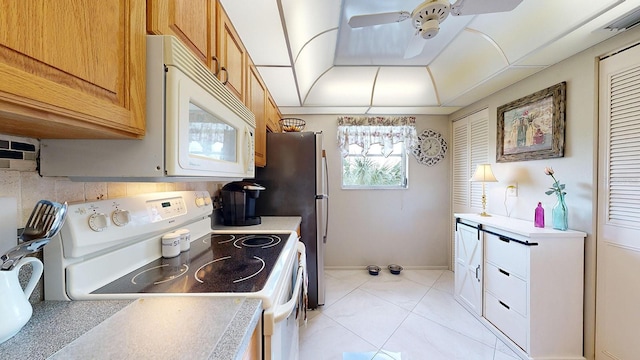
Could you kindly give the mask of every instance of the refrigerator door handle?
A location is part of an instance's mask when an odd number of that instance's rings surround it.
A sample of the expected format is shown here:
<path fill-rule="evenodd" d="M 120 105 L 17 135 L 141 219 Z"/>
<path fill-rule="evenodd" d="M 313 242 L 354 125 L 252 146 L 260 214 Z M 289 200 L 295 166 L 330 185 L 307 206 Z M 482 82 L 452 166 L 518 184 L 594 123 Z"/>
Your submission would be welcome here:
<path fill-rule="evenodd" d="M 324 170 L 325 180 L 325 187 L 326 201 L 324 221 L 325 221 L 324 228 L 323 242 L 326 243 L 327 241 L 328 230 L 329 210 L 329 200 L 328 196 L 329 192 L 329 184 L 328 165 L 325 151 L 323 148 L 322 153 L 322 157 Z"/>

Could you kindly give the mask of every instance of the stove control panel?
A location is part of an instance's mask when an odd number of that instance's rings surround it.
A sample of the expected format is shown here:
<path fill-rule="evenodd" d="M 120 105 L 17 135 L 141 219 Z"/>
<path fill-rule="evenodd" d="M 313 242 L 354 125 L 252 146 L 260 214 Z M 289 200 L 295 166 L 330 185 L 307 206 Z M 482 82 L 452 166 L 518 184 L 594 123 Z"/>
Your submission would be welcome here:
<path fill-rule="evenodd" d="M 100 252 L 123 243 L 137 241 L 154 234 L 158 234 L 172 229 L 181 224 L 190 222 L 209 217 L 213 210 L 208 191 L 175 191 L 139 195 L 128 197 L 93 201 L 69 205 L 66 221 L 60 233 L 65 257 L 70 258 L 76 258 Z"/>
<path fill-rule="evenodd" d="M 150 222 L 156 222 L 165 220 L 186 214 L 186 207 L 182 197 L 173 197 L 175 198 L 170 198 L 148 201 L 146 205 L 149 214 Z M 198 198 L 196 198 L 196 206 L 200 207 L 202 206 L 198 206 Z"/>

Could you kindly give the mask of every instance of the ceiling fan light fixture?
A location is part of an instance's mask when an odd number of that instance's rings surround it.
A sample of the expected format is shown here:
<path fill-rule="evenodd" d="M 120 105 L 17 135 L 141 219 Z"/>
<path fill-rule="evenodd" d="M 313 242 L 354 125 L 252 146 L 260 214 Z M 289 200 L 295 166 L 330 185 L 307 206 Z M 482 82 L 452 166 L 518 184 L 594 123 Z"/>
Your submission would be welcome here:
<path fill-rule="evenodd" d="M 436 20 L 429 20 L 424 22 L 421 26 L 419 30 L 420 32 L 420 36 L 425 39 L 429 39 L 436 36 L 438 34 L 439 30 L 439 22 Z"/>
<path fill-rule="evenodd" d="M 450 12 L 450 4 L 448 0 L 427 0 L 414 9 L 411 15 L 413 26 L 417 29 L 421 29 L 424 23 L 431 20 L 435 20 L 439 23 L 446 19 Z"/>

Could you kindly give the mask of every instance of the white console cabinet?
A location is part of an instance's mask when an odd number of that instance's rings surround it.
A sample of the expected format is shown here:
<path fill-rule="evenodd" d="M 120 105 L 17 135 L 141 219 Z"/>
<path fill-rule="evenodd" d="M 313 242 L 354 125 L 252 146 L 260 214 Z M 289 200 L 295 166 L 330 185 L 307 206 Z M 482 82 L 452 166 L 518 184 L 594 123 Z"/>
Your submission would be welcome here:
<path fill-rule="evenodd" d="M 455 299 L 483 322 L 503 341 L 524 359 L 583 359 L 583 304 L 584 272 L 584 243 L 585 233 L 576 231 L 560 231 L 549 228 L 535 228 L 533 222 L 497 216 L 484 217 L 476 214 L 455 214 L 456 221 L 455 242 Z"/>

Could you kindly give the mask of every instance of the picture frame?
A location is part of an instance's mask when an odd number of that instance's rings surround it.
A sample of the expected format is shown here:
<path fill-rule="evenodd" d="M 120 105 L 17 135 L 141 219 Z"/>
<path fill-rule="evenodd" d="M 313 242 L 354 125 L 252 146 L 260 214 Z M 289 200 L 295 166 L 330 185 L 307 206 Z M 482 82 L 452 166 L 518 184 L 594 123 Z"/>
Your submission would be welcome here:
<path fill-rule="evenodd" d="M 496 162 L 511 162 L 564 157 L 566 92 L 566 82 L 561 82 L 545 89 L 498 107 L 497 112 L 497 127 Z"/>

